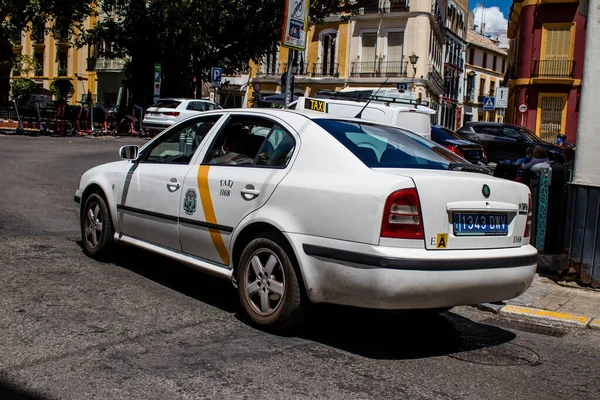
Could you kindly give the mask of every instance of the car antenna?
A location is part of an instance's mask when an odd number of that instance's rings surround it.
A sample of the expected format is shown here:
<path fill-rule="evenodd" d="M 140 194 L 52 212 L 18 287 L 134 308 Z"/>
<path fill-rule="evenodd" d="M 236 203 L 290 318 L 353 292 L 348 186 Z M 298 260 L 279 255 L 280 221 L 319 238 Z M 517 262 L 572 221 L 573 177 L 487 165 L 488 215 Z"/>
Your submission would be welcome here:
<path fill-rule="evenodd" d="M 373 95 L 371 95 L 369 99 L 362 109 L 360 111 L 355 117 L 356 118 L 361 119 L 363 111 L 364 111 L 369 104 L 375 95 L 376 96 L 380 89 L 386 84 L 389 79 L 389 76 L 381 85 L 376 91 Z"/>

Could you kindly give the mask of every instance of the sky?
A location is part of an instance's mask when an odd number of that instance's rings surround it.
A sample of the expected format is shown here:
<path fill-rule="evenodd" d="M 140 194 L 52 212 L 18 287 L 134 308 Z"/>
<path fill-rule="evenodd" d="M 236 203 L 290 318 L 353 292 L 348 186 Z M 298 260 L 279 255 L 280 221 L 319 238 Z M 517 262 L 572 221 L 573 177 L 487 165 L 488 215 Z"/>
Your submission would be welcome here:
<path fill-rule="evenodd" d="M 508 42 L 506 38 L 506 32 L 508 23 L 507 19 L 508 19 L 509 8 L 512 3 L 512 0 L 485 0 L 485 4 L 482 0 L 470 0 L 470 7 L 475 15 L 475 25 L 477 26 L 477 30 L 479 33 L 482 26 L 482 19 L 485 24 L 485 29 L 483 33 L 487 36 L 490 35 L 500 40 L 500 47 L 508 47 Z"/>

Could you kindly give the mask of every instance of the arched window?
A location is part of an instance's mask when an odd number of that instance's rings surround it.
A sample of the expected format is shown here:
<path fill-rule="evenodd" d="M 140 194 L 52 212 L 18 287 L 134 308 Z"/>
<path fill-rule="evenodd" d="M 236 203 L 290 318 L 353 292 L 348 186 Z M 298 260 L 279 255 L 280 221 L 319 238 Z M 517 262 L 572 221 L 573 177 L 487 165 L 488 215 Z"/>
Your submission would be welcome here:
<path fill-rule="evenodd" d="M 338 32 L 335 30 L 325 30 L 319 34 L 320 49 L 320 53 L 319 57 L 320 63 L 316 69 L 316 73 L 322 76 L 333 76 L 337 74 L 337 42 Z"/>

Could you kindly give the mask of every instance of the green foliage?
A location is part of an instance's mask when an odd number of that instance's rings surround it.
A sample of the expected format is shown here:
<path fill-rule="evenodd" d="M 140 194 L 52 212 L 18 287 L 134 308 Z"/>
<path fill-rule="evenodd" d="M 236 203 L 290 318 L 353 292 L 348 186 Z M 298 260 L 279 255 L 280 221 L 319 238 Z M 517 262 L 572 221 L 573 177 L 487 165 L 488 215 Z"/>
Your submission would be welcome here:
<path fill-rule="evenodd" d="M 79 38 L 85 30 L 83 23 L 87 17 L 95 13 L 97 0 L 0 0 L 0 103 L 6 102 L 8 98 L 10 70 L 19 61 L 13 50 L 13 46 L 20 44 L 23 31 L 31 30 L 33 26 L 37 27 L 36 35 L 51 31 L 57 38 L 61 33 L 73 44 L 78 43 Z"/>
<path fill-rule="evenodd" d="M 35 94 L 38 88 L 34 81 L 27 79 L 17 79 L 12 82 L 11 87 L 12 97 L 15 99 L 19 99 L 19 104 L 26 104 L 32 95 Z"/>
<path fill-rule="evenodd" d="M 81 40 L 101 40 L 112 45 L 105 48 L 100 56 L 111 57 L 131 57 L 131 62 L 126 71 L 126 81 L 134 96 L 134 104 L 147 104 L 151 101 L 154 63 L 162 64 L 162 96 L 190 96 L 194 76 L 198 81 L 208 79 L 210 67 L 222 67 L 224 74 L 233 74 L 246 71 L 250 60 L 258 62 L 267 54 L 273 52 L 276 44 L 280 42 L 285 0 L 123 0 L 116 3 L 115 9 L 102 8 L 102 13 L 110 11 L 114 18 L 103 18 L 90 36 Z M 348 12 L 364 5 L 370 0 L 360 0 L 348 6 L 346 0 L 312 0 L 311 20 L 320 21 L 327 15 L 339 12 Z"/>
<path fill-rule="evenodd" d="M 58 101 L 67 101 L 73 96 L 74 92 L 74 87 L 70 79 L 63 79 L 57 78 L 51 83 L 49 88 L 54 97 Z"/>

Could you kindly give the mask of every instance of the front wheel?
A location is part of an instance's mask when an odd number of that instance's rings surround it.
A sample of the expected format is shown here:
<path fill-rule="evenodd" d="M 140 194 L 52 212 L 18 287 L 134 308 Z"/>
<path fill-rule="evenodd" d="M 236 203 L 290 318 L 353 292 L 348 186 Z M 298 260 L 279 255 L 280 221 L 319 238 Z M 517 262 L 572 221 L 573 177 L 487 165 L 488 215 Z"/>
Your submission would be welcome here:
<path fill-rule="evenodd" d="M 87 197 L 81 216 L 81 231 L 84 249 L 84 253 L 92 257 L 98 257 L 106 254 L 113 242 L 113 227 L 106 201 L 100 193 L 94 192 Z"/>
<path fill-rule="evenodd" d="M 291 250 L 282 239 L 275 235 L 266 235 L 251 241 L 244 250 L 241 256 L 238 269 L 238 291 L 242 307 L 247 315 L 255 324 L 264 328 L 279 332 L 288 331 L 299 325 L 304 313 L 300 285 L 297 274 L 292 261 L 288 254 Z"/>

